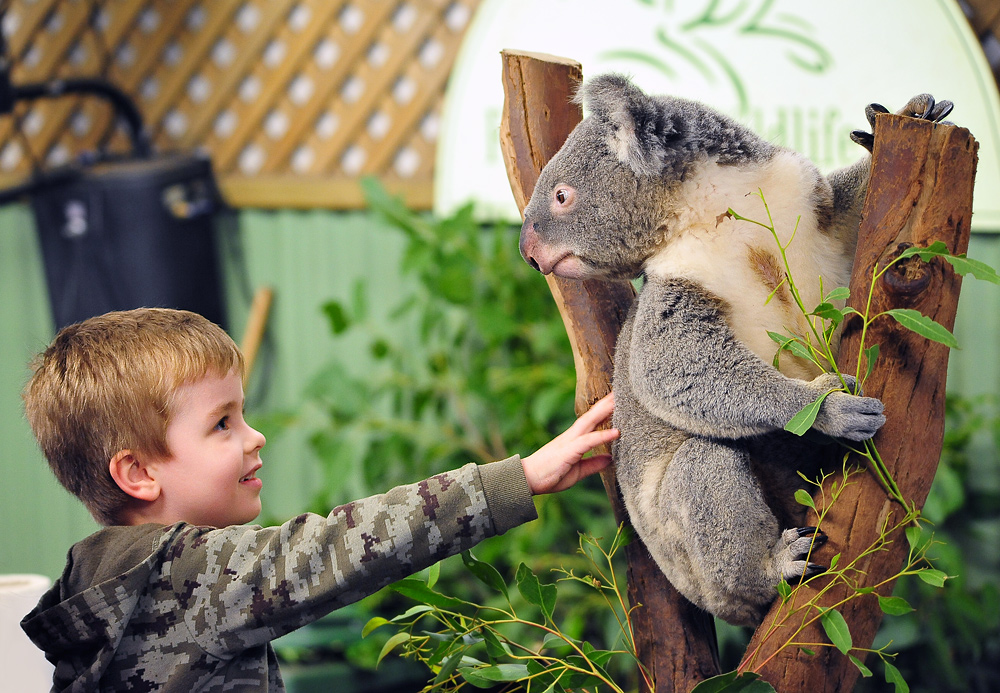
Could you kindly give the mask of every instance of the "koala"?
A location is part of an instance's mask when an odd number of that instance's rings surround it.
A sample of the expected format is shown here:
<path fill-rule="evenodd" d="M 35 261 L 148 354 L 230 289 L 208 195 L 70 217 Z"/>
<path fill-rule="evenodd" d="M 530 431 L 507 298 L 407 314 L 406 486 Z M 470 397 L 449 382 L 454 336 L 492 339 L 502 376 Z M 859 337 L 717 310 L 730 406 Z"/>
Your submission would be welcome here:
<path fill-rule="evenodd" d="M 616 403 L 613 423 L 622 433 L 613 448 L 617 477 L 631 523 L 670 582 L 692 603 L 733 624 L 756 626 L 777 594 L 776 585 L 826 570 L 806 560 L 810 549 L 827 541 L 815 527 L 803 527 L 804 509 L 793 501 L 794 490 L 803 485 L 797 471 L 814 472 L 825 456 L 817 439 L 866 440 L 885 422 L 881 401 L 844 392 L 837 377 L 783 351 L 779 370 L 771 366 L 776 347 L 766 332 L 807 334 L 807 325 L 789 293 L 780 252 L 770 231 L 729 214 L 766 222 L 769 215 L 784 246 L 790 268 L 807 309 L 820 304 L 822 291 L 849 284 L 871 157 L 825 176 L 803 155 L 764 140 L 742 124 L 699 103 L 668 96 L 649 96 L 621 75 L 608 74 L 587 81 L 576 96 L 589 113 L 541 173 L 524 215 L 519 247 L 523 258 L 540 272 L 570 278 L 642 279 L 642 286 L 617 340 L 613 381 Z M 812 428 L 822 436 L 797 437 L 782 429 L 797 412 L 829 390 Z M 940 122 L 952 105 L 923 94 L 911 100 L 900 113 Z M 874 136 L 858 130 L 851 137 L 871 151 Z M 866 110 L 870 123 L 883 108 L 874 103 Z"/>

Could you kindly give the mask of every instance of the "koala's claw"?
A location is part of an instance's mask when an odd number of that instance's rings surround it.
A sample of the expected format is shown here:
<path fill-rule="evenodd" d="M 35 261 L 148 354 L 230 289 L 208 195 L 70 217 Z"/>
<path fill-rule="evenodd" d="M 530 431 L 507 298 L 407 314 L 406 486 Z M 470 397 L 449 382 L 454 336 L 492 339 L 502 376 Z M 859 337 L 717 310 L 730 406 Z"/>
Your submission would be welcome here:
<path fill-rule="evenodd" d="M 951 124 L 942 120 L 953 111 L 954 104 L 946 100 L 936 102 L 931 94 L 920 94 L 910 99 L 904 107 L 897 112 L 897 114 L 937 123 Z M 856 130 L 851 132 L 850 138 L 872 153 L 874 145 L 874 134 L 863 130 Z M 882 113 L 889 113 L 888 109 L 877 103 L 872 103 L 867 106 L 865 110 L 866 117 L 873 131 L 877 114 Z"/>
<path fill-rule="evenodd" d="M 810 552 L 824 545 L 828 540 L 827 534 L 812 526 L 793 529 L 789 531 L 789 535 L 794 532 L 794 538 L 788 544 L 788 548 L 790 553 L 795 560 L 799 561 L 806 558 Z"/>

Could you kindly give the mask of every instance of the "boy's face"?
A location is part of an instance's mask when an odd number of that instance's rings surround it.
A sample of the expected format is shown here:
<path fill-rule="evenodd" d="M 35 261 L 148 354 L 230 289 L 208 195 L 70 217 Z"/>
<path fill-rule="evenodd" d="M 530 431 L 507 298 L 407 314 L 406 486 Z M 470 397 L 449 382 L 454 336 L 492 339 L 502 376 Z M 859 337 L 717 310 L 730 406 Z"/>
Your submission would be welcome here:
<path fill-rule="evenodd" d="M 222 527 L 250 522 L 261 512 L 260 494 L 263 482 L 254 475 L 263 466 L 258 453 L 265 443 L 265 437 L 246 423 L 242 412 L 244 397 L 241 378 L 234 370 L 224 377 L 210 375 L 180 387 L 175 394 L 170 422 L 166 434 L 170 457 L 156 461 L 157 479 L 160 487 L 161 519 L 167 523 L 183 521 L 196 525 Z"/>

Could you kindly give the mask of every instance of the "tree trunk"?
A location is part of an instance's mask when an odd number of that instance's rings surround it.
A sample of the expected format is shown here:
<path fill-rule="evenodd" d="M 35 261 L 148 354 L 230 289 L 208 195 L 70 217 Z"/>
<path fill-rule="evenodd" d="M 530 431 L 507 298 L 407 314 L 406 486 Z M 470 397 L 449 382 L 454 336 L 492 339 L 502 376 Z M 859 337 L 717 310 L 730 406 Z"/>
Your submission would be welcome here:
<path fill-rule="evenodd" d="M 880 268 L 910 245 L 923 247 L 941 239 L 953 254 L 964 253 L 968 246 L 977 145 L 968 130 L 892 115 L 881 115 L 877 118 L 871 180 L 865 203 L 848 304 L 863 312 L 876 262 Z M 948 347 L 914 334 L 886 315 L 869 327 L 865 346 L 880 345 L 880 354 L 875 370 L 865 385 L 865 394 L 883 399 L 887 422 L 873 440 L 904 498 L 920 507 L 926 499 L 942 451 Z M 767 625 L 778 622 L 791 606 L 776 603 L 746 650 L 755 659 L 753 667 L 779 691 L 851 691 L 860 672 L 848 658 L 832 647 L 809 647 L 818 654 L 809 656 L 792 646 L 771 657 L 792 631 L 785 625 L 765 639 Z M 876 478 L 870 473 L 857 475 L 834 506 L 823 527 L 830 540 L 812 559 L 825 566 L 836 553 L 843 561 L 858 556 L 877 540 L 882 523 L 905 514 L 899 504 L 889 500 Z M 892 308 L 914 308 L 952 330 L 962 280 L 941 257 L 928 264 L 915 257 L 903 261 L 883 276 L 874 289 L 871 315 Z M 896 575 L 908 556 L 908 544 L 901 531 L 890 536 L 891 543 L 861 566 L 860 587 L 877 587 L 877 594 L 890 595 Z M 841 609 L 856 647 L 870 647 L 883 616 L 875 595 L 854 599 Z M 855 316 L 846 326 L 840 351 L 843 372 L 854 373 L 861 345 L 860 320 Z M 795 638 L 798 643 L 829 643 L 818 622 Z M 847 593 L 836 589 L 821 600 L 821 605 L 832 606 Z M 794 603 L 806 602 L 818 592 L 805 586 Z"/>
<path fill-rule="evenodd" d="M 505 102 L 500 131 L 501 145 L 514 197 L 522 214 L 543 166 L 553 156 L 582 117 L 581 108 L 570 101 L 583 77 L 579 63 L 551 56 L 511 51 L 502 51 Z M 660 693 L 687 691 L 697 682 L 720 672 L 713 620 L 681 597 L 663 576 L 638 537 L 627 548 L 629 598 L 632 605 L 642 605 L 633 612 L 633 625 L 639 656 Z M 577 374 L 576 410 L 579 414 L 610 390 L 615 341 L 635 294 L 630 283 L 623 281 L 568 280 L 548 275 L 547 280 L 565 324 L 572 345 Z M 612 469 L 602 475 L 617 522 L 628 522 Z"/>

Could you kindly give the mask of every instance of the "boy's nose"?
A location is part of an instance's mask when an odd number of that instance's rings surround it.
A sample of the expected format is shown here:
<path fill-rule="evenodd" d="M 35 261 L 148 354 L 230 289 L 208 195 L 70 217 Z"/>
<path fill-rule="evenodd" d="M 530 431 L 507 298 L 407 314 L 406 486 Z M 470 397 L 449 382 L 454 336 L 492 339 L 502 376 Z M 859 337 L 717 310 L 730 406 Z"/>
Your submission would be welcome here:
<path fill-rule="evenodd" d="M 251 434 L 248 439 L 248 444 L 249 446 L 248 453 L 251 453 L 260 449 L 266 444 L 266 439 L 264 435 L 254 428 L 250 427 Z"/>

